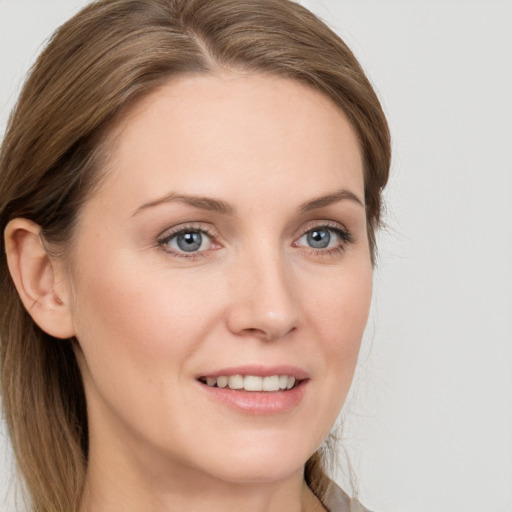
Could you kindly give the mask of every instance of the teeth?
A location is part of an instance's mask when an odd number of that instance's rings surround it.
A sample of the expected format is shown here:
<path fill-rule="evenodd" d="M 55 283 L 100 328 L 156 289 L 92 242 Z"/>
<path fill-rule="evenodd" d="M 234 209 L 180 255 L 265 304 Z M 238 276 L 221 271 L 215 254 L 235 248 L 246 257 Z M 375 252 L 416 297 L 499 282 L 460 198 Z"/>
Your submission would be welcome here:
<path fill-rule="evenodd" d="M 262 391 L 263 389 L 263 379 L 262 377 L 254 376 L 248 376 L 244 377 L 244 384 L 243 386 L 246 391 Z"/>
<path fill-rule="evenodd" d="M 242 389 L 244 386 L 244 378 L 240 375 L 236 375 L 232 376 L 229 376 L 228 381 L 228 387 L 231 389 L 235 390 Z"/>
<path fill-rule="evenodd" d="M 248 375 L 244 377 L 240 375 L 233 375 L 231 376 L 208 377 L 205 379 L 207 385 L 211 387 L 228 388 L 233 390 L 258 391 L 262 391 L 273 392 L 281 390 L 288 390 L 294 387 L 296 380 L 293 376 L 280 375 L 268 376 L 264 377 Z"/>
<path fill-rule="evenodd" d="M 294 386 L 295 382 L 295 377 L 290 377 L 289 379 L 288 377 L 287 389 L 291 389 Z"/>
<path fill-rule="evenodd" d="M 221 376 L 216 379 L 215 379 L 218 387 L 220 388 L 224 388 L 227 387 L 228 383 L 228 377 L 224 376 Z M 208 379 L 207 380 L 208 382 Z"/>
<path fill-rule="evenodd" d="M 269 376 L 263 378 L 262 387 L 263 387 L 263 391 L 278 391 L 280 387 L 279 384 L 279 376 Z"/>

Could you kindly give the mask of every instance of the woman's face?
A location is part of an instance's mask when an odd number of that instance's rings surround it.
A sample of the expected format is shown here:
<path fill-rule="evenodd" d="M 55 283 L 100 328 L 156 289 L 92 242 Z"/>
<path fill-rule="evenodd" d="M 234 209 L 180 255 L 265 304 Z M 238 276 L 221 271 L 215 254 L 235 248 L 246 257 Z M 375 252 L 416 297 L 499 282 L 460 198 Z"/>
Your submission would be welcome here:
<path fill-rule="evenodd" d="M 165 475 L 201 475 L 231 482 L 269 481 L 297 473 L 327 435 L 341 408 L 351 382 L 370 303 L 372 272 L 366 230 L 362 160 L 355 134 L 343 114 L 327 98 L 294 81 L 266 76 L 229 73 L 221 75 L 200 75 L 177 78 L 140 102 L 117 127 L 104 182 L 82 210 L 70 259 L 71 314 L 79 347 L 77 353 L 84 380 L 89 414 L 91 468 L 98 461 L 127 465 L 156 480 Z"/>

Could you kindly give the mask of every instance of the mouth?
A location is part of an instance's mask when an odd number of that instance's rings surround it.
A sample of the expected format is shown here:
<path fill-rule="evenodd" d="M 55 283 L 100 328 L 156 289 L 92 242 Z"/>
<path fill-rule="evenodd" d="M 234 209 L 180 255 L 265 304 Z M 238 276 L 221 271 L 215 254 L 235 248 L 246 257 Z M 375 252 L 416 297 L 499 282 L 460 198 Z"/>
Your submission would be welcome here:
<path fill-rule="evenodd" d="M 251 392 L 264 392 L 273 393 L 287 391 L 291 390 L 300 385 L 305 379 L 299 379 L 291 375 L 271 375 L 267 376 L 249 375 L 244 375 L 236 374 L 234 375 L 220 375 L 216 377 L 210 376 L 203 376 L 198 379 L 201 383 L 213 388 L 230 389 L 228 390 Z"/>
<path fill-rule="evenodd" d="M 196 376 L 196 380 L 207 397 L 214 403 L 221 404 L 244 414 L 268 416 L 287 412 L 295 409 L 300 405 L 309 387 L 311 377 L 309 373 L 295 366 L 283 365 L 274 366 L 245 365 L 235 367 L 220 369 L 214 372 Z"/>

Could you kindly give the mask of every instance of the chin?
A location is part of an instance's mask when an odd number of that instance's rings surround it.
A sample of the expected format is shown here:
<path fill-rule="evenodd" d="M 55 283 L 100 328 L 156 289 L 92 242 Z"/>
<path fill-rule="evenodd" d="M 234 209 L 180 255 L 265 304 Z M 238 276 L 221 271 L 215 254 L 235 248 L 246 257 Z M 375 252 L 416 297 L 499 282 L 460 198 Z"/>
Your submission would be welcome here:
<path fill-rule="evenodd" d="M 315 450 L 314 446 L 309 450 L 304 449 L 309 443 L 294 440 L 290 442 L 266 443 L 255 435 L 253 439 L 248 441 L 242 446 L 233 443 L 223 449 L 221 454 L 212 452 L 208 458 L 203 458 L 202 463 L 207 472 L 226 482 L 241 484 L 256 483 L 267 483 L 287 479 L 298 472 L 302 473 L 306 462 Z"/>
<path fill-rule="evenodd" d="M 236 484 L 255 484 L 259 483 L 263 484 L 281 481 L 289 478 L 298 472 L 302 473 L 306 461 L 297 462 L 283 459 L 278 462 L 275 457 L 273 460 L 268 460 L 264 463 L 252 461 L 245 461 L 239 464 L 234 464 L 228 467 L 224 464 L 220 467 L 217 464 L 216 473 L 217 478 L 229 483 Z"/>

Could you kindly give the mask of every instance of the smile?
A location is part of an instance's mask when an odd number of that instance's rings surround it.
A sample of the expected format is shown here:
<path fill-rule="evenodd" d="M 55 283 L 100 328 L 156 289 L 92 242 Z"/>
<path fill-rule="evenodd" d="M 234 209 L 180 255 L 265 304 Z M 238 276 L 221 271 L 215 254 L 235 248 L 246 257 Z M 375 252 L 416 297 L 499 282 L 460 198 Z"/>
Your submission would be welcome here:
<path fill-rule="evenodd" d="M 260 376 L 250 375 L 228 375 L 230 376 L 207 377 L 202 377 L 198 380 L 210 387 L 223 388 L 240 391 L 259 392 L 275 392 L 289 390 L 298 385 L 300 381 L 293 376 L 283 375 Z"/>
<path fill-rule="evenodd" d="M 211 372 L 197 375 L 196 381 L 200 384 L 200 388 L 213 403 L 221 404 L 244 414 L 257 415 L 271 415 L 284 413 L 292 410 L 300 405 L 310 384 L 311 376 L 309 372 L 299 367 L 290 365 L 273 365 L 248 364 L 216 369 Z"/>

